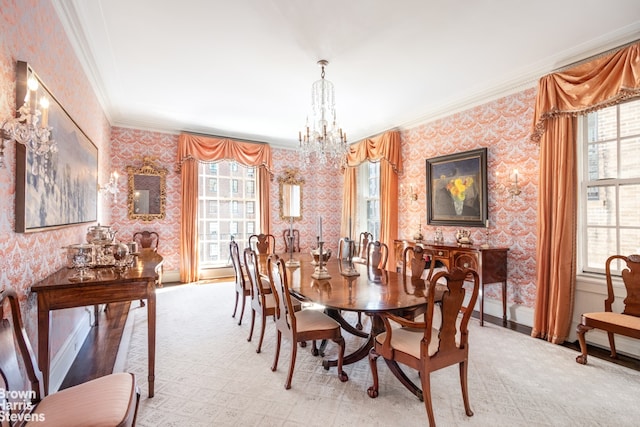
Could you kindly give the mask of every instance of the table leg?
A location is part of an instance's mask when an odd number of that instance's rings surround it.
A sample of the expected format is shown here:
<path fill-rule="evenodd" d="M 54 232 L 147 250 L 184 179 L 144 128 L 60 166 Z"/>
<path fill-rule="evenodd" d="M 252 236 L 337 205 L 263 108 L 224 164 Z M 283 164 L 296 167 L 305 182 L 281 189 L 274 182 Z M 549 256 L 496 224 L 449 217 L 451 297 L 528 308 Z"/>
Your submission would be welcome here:
<path fill-rule="evenodd" d="M 357 350 L 343 358 L 343 365 L 351 364 L 363 359 L 368 356 L 370 349 L 373 347 L 374 337 L 384 329 L 384 325 L 381 319 L 372 313 L 364 313 L 371 316 L 372 320 L 371 332 L 367 334 L 355 328 L 345 321 L 340 314 L 338 310 L 328 310 L 327 312 L 331 317 L 336 319 L 342 325 L 344 329 L 351 333 L 352 329 L 357 336 L 367 338 L 367 339 Z M 333 366 L 337 366 L 337 360 L 323 360 L 323 367 L 327 370 Z M 342 324 L 346 324 L 347 328 Z"/>
<path fill-rule="evenodd" d="M 44 296 L 42 293 L 38 293 L 38 364 L 41 371 L 42 370 L 44 395 L 48 395 L 49 391 L 49 339 L 50 317 L 49 308 Z"/>
<path fill-rule="evenodd" d="M 502 294 L 503 314 L 503 326 L 506 327 L 507 325 L 507 284 L 506 280 L 502 282 Z"/>
<path fill-rule="evenodd" d="M 148 290 L 147 300 L 148 332 L 148 372 L 149 394 L 150 398 L 154 396 L 155 368 L 156 333 L 156 304 L 155 283 L 151 281 Z"/>

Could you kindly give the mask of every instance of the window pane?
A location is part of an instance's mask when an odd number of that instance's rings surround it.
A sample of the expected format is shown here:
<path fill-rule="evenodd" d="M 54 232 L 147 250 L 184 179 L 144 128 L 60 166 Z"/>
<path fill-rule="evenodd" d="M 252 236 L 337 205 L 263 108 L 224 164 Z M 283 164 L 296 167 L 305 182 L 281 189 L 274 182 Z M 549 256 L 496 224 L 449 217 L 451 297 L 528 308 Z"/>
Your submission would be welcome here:
<path fill-rule="evenodd" d="M 589 192 L 590 196 L 587 202 L 587 225 L 616 225 L 616 208 L 615 187 L 611 186 L 595 186 L 593 187 L 589 187 L 591 191 Z"/>
<path fill-rule="evenodd" d="M 589 248 L 587 264 L 589 267 L 599 269 L 604 269 L 606 259 L 611 255 L 617 253 L 616 244 L 617 237 L 615 228 L 588 228 L 587 233 L 587 244 Z"/>
<path fill-rule="evenodd" d="M 617 107 L 613 106 L 588 114 L 588 141 L 591 142 L 606 140 L 615 138 L 617 133 L 616 108 Z"/>
<path fill-rule="evenodd" d="M 621 137 L 625 137 L 633 135 L 640 135 L 640 102 L 629 102 L 620 105 L 620 133 Z"/>
<path fill-rule="evenodd" d="M 617 178 L 617 145 L 616 141 L 610 141 L 608 142 L 589 145 L 588 160 L 588 176 L 590 180 L 613 178 Z"/>
<path fill-rule="evenodd" d="M 636 254 L 640 254 L 640 229 L 620 229 L 620 254 L 627 255 Z"/>
<path fill-rule="evenodd" d="M 620 226 L 629 226 L 636 227 L 640 226 L 640 184 L 636 184 L 634 185 L 621 185 L 620 187 Z"/>
<path fill-rule="evenodd" d="M 640 177 L 640 137 L 632 138 L 621 140 L 620 147 L 621 152 L 620 178 L 624 179 L 629 178 L 636 178 Z"/>

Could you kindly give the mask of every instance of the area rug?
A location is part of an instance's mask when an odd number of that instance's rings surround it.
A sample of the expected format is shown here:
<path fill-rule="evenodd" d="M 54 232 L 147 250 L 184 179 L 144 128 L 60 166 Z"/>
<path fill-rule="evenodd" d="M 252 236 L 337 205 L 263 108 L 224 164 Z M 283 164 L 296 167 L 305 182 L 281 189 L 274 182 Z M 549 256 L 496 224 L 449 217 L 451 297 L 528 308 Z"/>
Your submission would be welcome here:
<path fill-rule="evenodd" d="M 379 359 L 380 393 L 377 399 L 368 398 L 366 391 L 372 381 L 367 359 L 344 367 L 350 380 L 341 384 L 334 368 L 326 372 L 321 365 L 321 358 L 312 356 L 308 348 L 299 348 L 291 390 L 284 390 L 291 345 L 283 341 L 278 371 L 271 371 L 275 345 L 275 327 L 269 320 L 262 352 L 256 353 L 257 333 L 251 342 L 247 342 L 251 313 L 246 312 L 241 326 L 231 317 L 235 295 L 232 282 L 173 286 L 157 290 L 157 336 L 155 396 L 149 399 L 147 387 L 147 349 L 146 310 L 134 304 L 130 314 L 130 338 L 123 341 L 120 351 L 121 369 L 136 374 L 142 393 L 137 426 L 428 426 L 424 404 L 406 390 Z M 640 372 L 591 357 L 586 367 L 575 362 L 576 351 L 540 340 L 491 324 L 480 327 L 476 319 L 471 319 L 470 331 L 469 395 L 474 416 L 465 416 L 457 367 L 446 368 L 432 374 L 432 395 L 436 422 L 441 426 L 637 426 L 640 419 L 638 392 L 640 388 Z M 358 347 L 362 340 L 345 334 L 348 352 Z M 324 357 L 335 358 L 337 348 L 329 343 Z M 414 371 L 407 370 L 418 385 L 419 381 Z"/>

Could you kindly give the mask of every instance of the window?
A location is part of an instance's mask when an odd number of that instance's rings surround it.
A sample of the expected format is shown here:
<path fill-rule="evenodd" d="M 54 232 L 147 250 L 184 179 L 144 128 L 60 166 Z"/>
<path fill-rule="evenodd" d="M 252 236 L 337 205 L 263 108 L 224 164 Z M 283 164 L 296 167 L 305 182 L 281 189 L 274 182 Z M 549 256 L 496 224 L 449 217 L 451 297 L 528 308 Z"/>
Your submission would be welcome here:
<path fill-rule="evenodd" d="M 360 165 L 357 172 L 358 198 L 357 208 L 358 228 L 353 234 L 356 239 L 360 232 L 365 231 L 372 233 L 374 240 L 378 240 L 380 235 L 380 162 L 367 162 Z"/>
<path fill-rule="evenodd" d="M 246 191 L 248 196 L 253 196 L 255 193 L 255 181 L 246 181 Z"/>
<path fill-rule="evenodd" d="M 599 110 L 581 118 L 581 131 L 579 148 L 581 177 L 579 194 L 580 214 L 579 254 L 582 271 L 600 273 L 604 272 L 606 259 L 611 255 L 640 253 L 640 155 L 640 98 L 625 103 Z M 621 265 L 612 265 L 612 269 L 620 271 Z"/>
<path fill-rule="evenodd" d="M 257 174 L 248 172 L 255 168 L 248 168 L 230 161 L 224 161 L 213 164 L 201 163 L 199 169 L 199 203 L 198 216 L 200 267 L 204 269 L 211 268 L 225 267 L 229 265 L 229 242 L 232 234 L 241 248 L 246 248 L 248 237 L 256 231 L 256 212 L 260 212 L 255 190 L 252 195 L 248 191 L 244 196 L 239 189 L 259 188 L 257 182 Z M 236 173 L 231 172 L 235 169 Z"/>

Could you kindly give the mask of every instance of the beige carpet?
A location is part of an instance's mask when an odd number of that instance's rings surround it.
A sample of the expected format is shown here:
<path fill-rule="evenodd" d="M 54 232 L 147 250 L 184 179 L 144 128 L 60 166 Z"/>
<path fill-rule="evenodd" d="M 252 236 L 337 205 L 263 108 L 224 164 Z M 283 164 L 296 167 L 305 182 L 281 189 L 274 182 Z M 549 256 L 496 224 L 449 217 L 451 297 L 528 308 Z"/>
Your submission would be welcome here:
<path fill-rule="evenodd" d="M 242 327 L 232 317 L 234 291 L 231 283 L 203 284 L 160 288 L 157 298 L 157 353 L 155 397 L 148 399 L 147 384 L 146 310 L 133 305 L 131 335 L 121 346 L 122 369 L 136 373 L 142 392 L 138 421 L 139 426 L 422 426 L 427 424 L 425 407 L 390 374 L 382 359 L 378 361 L 381 379 L 380 396 L 376 399 L 368 398 L 366 391 L 372 381 L 367 359 L 345 367 L 350 381 L 341 384 L 334 369 L 324 371 L 320 358 L 312 356 L 308 349 L 299 349 L 291 390 L 284 390 L 284 383 L 289 361 L 289 343 L 283 346 L 278 372 L 270 371 L 274 352 L 275 330 L 272 324 L 268 324 L 262 354 L 255 353 L 257 339 L 247 343 L 250 316 L 246 312 Z M 469 378 L 470 400 L 475 416 L 465 417 L 456 366 L 432 374 L 432 391 L 436 421 L 441 426 L 637 426 L 640 422 L 640 372 L 591 357 L 587 366 L 577 365 L 575 351 L 489 324 L 482 328 L 472 319 L 470 330 L 470 357 Z M 347 350 L 357 348 L 360 339 L 348 338 Z M 334 357 L 336 348 L 329 342 L 326 357 Z"/>

